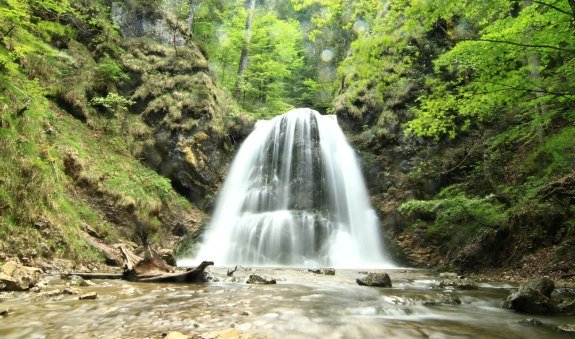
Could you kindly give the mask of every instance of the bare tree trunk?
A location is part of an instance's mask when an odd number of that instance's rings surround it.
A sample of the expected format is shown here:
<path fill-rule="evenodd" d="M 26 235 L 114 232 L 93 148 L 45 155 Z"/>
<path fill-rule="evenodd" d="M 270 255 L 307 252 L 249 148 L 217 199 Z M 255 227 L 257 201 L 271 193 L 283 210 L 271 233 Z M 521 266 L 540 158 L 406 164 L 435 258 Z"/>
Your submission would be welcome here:
<path fill-rule="evenodd" d="M 195 12 L 197 4 L 196 0 L 190 0 L 189 3 L 190 8 L 189 13 L 188 22 L 188 26 L 191 33 L 193 34 L 193 27 L 195 16 Z"/>
<path fill-rule="evenodd" d="M 245 34 L 244 39 L 244 44 L 241 53 L 236 82 L 234 96 L 238 101 L 241 95 L 241 90 L 244 80 L 244 73 L 247 68 L 247 64 L 249 52 L 249 46 L 251 38 L 251 30 L 254 12 L 255 10 L 255 0 L 249 0 L 248 16 L 246 22 Z"/>

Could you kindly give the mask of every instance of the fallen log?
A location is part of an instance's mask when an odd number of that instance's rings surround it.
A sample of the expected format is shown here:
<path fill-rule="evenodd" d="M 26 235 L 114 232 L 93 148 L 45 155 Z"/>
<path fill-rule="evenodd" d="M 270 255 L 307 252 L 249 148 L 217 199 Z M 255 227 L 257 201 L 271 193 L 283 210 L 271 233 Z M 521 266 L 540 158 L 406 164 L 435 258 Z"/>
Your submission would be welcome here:
<path fill-rule="evenodd" d="M 73 275 L 83 277 L 81 278 L 89 280 L 96 279 L 123 279 L 136 282 L 168 283 L 204 282 L 206 281 L 204 274 L 204 270 L 209 266 L 214 265 L 214 262 L 210 261 L 204 261 L 198 266 L 182 272 L 166 273 L 142 275 L 136 276 L 126 276 L 126 273 L 97 273 L 75 272 L 62 274 L 63 279 Z"/>
<path fill-rule="evenodd" d="M 71 276 L 79 276 L 84 279 L 88 280 L 97 279 L 123 279 L 123 274 L 121 273 L 97 273 L 75 272 L 71 272 L 73 273 L 69 273 L 61 274 L 62 278 L 67 278 Z"/>
<path fill-rule="evenodd" d="M 141 277 L 135 281 L 141 282 L 145 282 L 164 283 L 169 282 L 173 283 L 196 282 L 205 282 L 206 280 L 204 273 L 204 270 L 209 266 L 215 263 L 211 261 L 203 261 L 200 265 L 194 268 L 189 269 L 184 272 L 169 273 L 157 275 L 146 277 Z"/>

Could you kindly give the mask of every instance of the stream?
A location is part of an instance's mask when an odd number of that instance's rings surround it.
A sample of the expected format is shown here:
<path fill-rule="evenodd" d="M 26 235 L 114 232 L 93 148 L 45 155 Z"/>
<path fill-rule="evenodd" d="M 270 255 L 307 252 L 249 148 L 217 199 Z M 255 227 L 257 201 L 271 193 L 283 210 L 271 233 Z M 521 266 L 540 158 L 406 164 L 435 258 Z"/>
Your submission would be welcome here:
<path fill-rule="evenodd" d="M 335 276 L 313 274 L 306 269 L 284 268 L 256 268 L 252 270 L 239 268 L 232 277 L 226 277 L 226 267 L 212 268 L 212 274 L 221 281 L 202 284 L 161 284 L 133 283 L 117 280 L 95 280 L 95 286 L 75 287 L 81 294 L 94 291 L 99 295 L 97 300 L 78 300 L 78 295 L 64 295 L 48 298 L 38 298 L 34 292 L 17 292 L 11 297 L 0 299 L 0 309 L 11 309 L 11 314 L 0 318 L 0 338 L 82 338 L 86 337 L 107 338 L 160 338 L 169 331 L 177 331 L 190 335 L 196 334 L 209 337 L 208 333 L 233 327 L 239 332 L 267 338 L 357 338 L 393 337 L 406 338 L 558 338 L 567 337 L 553 328 L 559 324 L 573 323 L 574 317 L 552 317 L 523 315 L 500 307 L 501 302 L 516 285 L 502 282 L 481 282 L 476 290 L 455 291 L 437 288 L 440 279 L 437 273 L 428 270 L 408 269 L 387 269 L 393 283 L 393 288 L 380 288 L 360 286 L 354 281 L 364 274 L 359 270 L 337 270 Z M 250 285 L 245 283 L 248 275 L 254 272 L 278 279 L 276 285 Z M 65 287 L 69 280 L 62 280 L 57 276 L 48 276 L 49 283 L 42 291 Z M 544 324 L 537 326 L 519 323 L 530 317 L 540 320 Z"/>

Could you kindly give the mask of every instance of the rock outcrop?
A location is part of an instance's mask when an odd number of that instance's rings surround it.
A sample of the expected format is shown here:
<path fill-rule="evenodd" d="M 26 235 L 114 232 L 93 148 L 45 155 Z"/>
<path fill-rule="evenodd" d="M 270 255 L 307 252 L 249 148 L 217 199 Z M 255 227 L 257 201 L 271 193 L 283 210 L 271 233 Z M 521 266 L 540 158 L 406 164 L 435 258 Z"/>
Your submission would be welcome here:
<path fill-rule="evenodd" d="M 141 142 L 140 154 L 147 164 L 163 175 L 171 179 L 174 188 L 194 202 L 200 204 L 209 203 L 205 196 L 211 196 L 219 186 L 235 151 L 236 144 L 248 135 L 256 121 L 236 111 L 231 99 L 216 83 L 209 69 L 207 59 L 199 47 L 192 41 L 186 25 L 179 25 L 177 20 L 162 11 L 124 3 L 114 5 L 114 19 L 125 39 L 126 54 L 122 65 L 128 70 L 131 81 L 125 89 L 136 103 L 133 108 L 136 114 L 140 114 L 148 128 L 142 128 L 138 136 Z"/>
<path fill-rule="evenodd" d="M 11 291 L 25 291 L 36 285 L 40 279 L 40 269 L 23 266 L 13 261 L 9 261 L 3 265 L 0 271 L 0 290 Z"/>

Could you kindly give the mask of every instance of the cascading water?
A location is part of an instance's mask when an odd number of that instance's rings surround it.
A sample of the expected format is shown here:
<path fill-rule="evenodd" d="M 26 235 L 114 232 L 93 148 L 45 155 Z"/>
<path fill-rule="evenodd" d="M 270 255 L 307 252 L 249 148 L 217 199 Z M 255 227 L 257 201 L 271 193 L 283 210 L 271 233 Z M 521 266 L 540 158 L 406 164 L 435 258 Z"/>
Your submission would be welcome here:
<path fill-rule="evenodd" d="M 386 264 L 380 239 L 378 220 L 368 200 L 368 195 L 353 150 L 348 144 L 334 116 L 323 116 L 311 109 L 299 108 L 268 121 L 258 121 L 255 129 L 244 142 L 232 164 L 230 172 L 217 203 L 213 218 L 195 259 L 183 258 L 177 262 L 181 265 L 194 264 L 202 260 L 212 260 L 219 265 L 266 265 L 356 267 L 379 266 Z"/>

